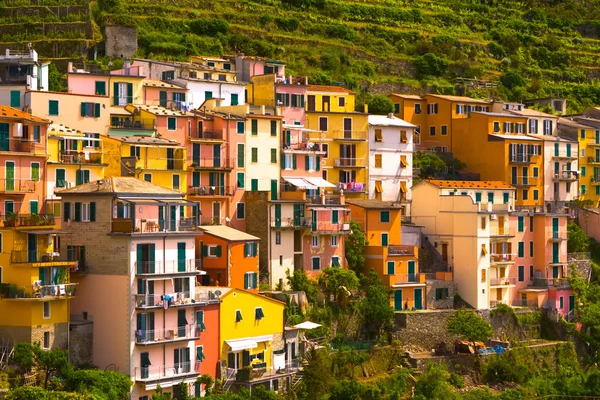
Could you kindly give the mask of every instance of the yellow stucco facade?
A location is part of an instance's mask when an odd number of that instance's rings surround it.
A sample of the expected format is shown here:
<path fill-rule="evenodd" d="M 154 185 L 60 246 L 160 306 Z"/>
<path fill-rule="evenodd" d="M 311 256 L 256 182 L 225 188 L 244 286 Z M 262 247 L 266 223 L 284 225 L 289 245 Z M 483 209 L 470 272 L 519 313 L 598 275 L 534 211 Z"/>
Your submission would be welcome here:
<path fill-rule="evenodd" d="M 592 200 L 594 208 L 598 206 L 600 199 L 600 131 L 590 127 L 585 129 L 581 129 L 578 135 L 580 153 L 579 156 L 579 166 L 581 173 L 579 177 L 579 200 Z"/>

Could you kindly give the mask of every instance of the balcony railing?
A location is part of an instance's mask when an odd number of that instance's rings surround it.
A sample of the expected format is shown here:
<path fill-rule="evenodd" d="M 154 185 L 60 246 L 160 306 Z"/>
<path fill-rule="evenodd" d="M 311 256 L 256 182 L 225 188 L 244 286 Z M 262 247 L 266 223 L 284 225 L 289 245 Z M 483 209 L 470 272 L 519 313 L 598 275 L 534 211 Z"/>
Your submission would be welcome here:
<path fill-rule="evenodd" d="M 536 186 L 538 183 L 538 177 L 524 176 L 516 176 L 518 177 L 513 177 L 511 181 L 511 184 L 515 186 Z"/>
<path fill-rule="evenodd" d="M 74 164 L 97 164 L 102 163 L 102 153 L 95 149 L 89 149 L 92 151 L 84 150 L 80 151 L 68 152 L 64 152 L 59 154 L 59 160 L 61 163 Z M 85 152 L 89 152 L 86 156 Z"/>
<path fill-rule="evenodd" d="M 528 154 L 514 154 L 508 158 L 510 163 L 519 164 L 528 164 L 535 163 L 537 160 L 538 155 Z"/>
<path fill-rule="evenodd" d="M 75 258 L 69 256 L 66 252 L 62 253 L 54 252 L 47 252 L 40 250 L 11 250 L 11 262 L 16 264 L 23 263 L 50 263 L 62 261 L 69 261 L 74 263 L 76 262 Z"/>
<path fill-rule="evenodd" d="M 111 123 L 111 129 L 144 130 L 155 130 L 156 128 L 155 119 L 137 119 L 134 121 L 128 118 L 123 119 L 118 119 Z"/>
<path fill-rule="evenodd" d="M 200 169 L 223 170 L 229 170 L 233 169 L 234 165 L 234 160 L 225 158 L 193 158 L 190 167 L 194 169 Z"/>
<path fill-rule="evenodd" d="M 493 238 L 507 238 L 516 236 L 516 232 L 515 228 L 509 227 L 508 228 L 504 227 L 495 227 L 491 226 L 490 229 L 490 237 Z"/>
<path fill-rule="evenodd" d="M 136 344 L 143 344 L 147 345 L 152 344 L 156 344 L 173 341 L 184 340 L 192 340 L 200 337 L 201 330 L 193 324 L 179 326 L 166 329 L 144 330 L 136 330 Z"/>
<path fill-rule="evenodd" d="M 562 171 L 554 171 L 554 178 L 555 180 L 564 181 L 573 181 L 578 179 L 578 175 L 577 171 L 569 171 L 566 170 Z"/>
<path fill-rule="evenodd" d="M 136 308 L 142 308 L 165 307 L 165 301 L 167 304 L 167 308 L 188 305 L 193 305 L 192 301 L 191 292 L 187 291 L 188 292 L 179 292 L 163 294 L 133 294 L 134 297 Z"/>
<path fill-rule="evenodd" d="M 421 274 L 417 273 L 412 273 L 414 274 L 396 274 L 392 276 L 390 276 L 390 282 L 393 284 L 403 284 L 420 283 L 421 281 Z M 425 277 L 424 275 L 423 280 Z"/>
<path fill-rule="evenodd" d="M 296 217 L 294 218 L 290 217 L 288 218 L 271 218 L 271 226 L 279 228 L 279 227 L 286 228 L 303 228 L 301 227 L 307 228 L 311 227 L 312 220 L 310 218 L 300 217 Z"/>
<path fill-rule="evenodd" d="M 284 143 L 282 147 L 284 152 L 289 151 L 312 152 L 321 152 L 325 153 L 320 144 L 311 142 L 307 140 L 299 143 Z"/>
<path fill-rule="evenodd" d="M 533 282 L 532 286 L 544 288 L 549 287 L 569 287 L 570 285 L 568 279 L 564 277 L 559 278 L 535 278 Z"/>
<path fill-rule="evenodd" d="M 349 223 L 343 223 L 321 222 L 317 221 L 315 224 L 314 220 L 311 224 L 311 228 L 313 232 L 327 233 L 334 232 L 341 232 L 350 231 Z"/>
<path fill-rule="evenodd" d="M 546 237 L 547 237 L 549 241 L 562 241 L 567 240 L 567 230 L 568 229 L 564 228 L 555 229 L 551 227 L 547 228 L 546 229 Z"/>
<path fill-rule="evenodd" d="M 156 261 L 149 261 L 135 262 L 134 267 L 135 265 L 136 274 L 140 275 L 147 274 L 175 274 L 182 273 L 180 274 L 199 272 L 202 266 L 202 259 L 188 259 L 186 260 L 178 260 Z"/>
<path fill-rule="evenodd" d="M 388 246 L 388 256 L 407 256 L 414 255 L 414 246 L 402 245 L 397 245 L 395 246 Z"/>
<path fill-rule="evenodd" d="M 8 227 L 29 226 L 51 226 L 55 224 L 55 219 L 54 215 L 50 214 L 24 214 L 10 213 L 8 214 L 0 215 L 0 221 L 2 222 L 2 226 L 6 228 Z"/>
<path fill-rule="evenodd" d="M 44 154 L 47 152 L 45 146 L 41 143 L 36 141 L 25 139 L 20 139 L 0 138 L 0 152 L 15 152 L 35 154 Z"/>
<path fill-rule="evenodd" d="M 358 182 L 339 182 L 334 190 L 335 191 L 339 193 L 342 189 L 345 193 L 364 193 L 367 189 L 365 184 Z"/>
<path fill-rule="evenodd" d="M 163 365 L 159 366 L 137 367 L 135 369 L 135 380 L 137 381 L 174 380 L 189 374 L 197 374 L 194 370 L 192 363 L 188 361 L 177 364 L 166 366 Z"/>
<path fill-rule="evenodd" d="M 307 199 L 309 203 L 309 204 L 316 205 L 343 205 L 340 196 L 315 196 L 311 197 L 308 197 Z"/>
<path fill-rule="evenodd" d="M 0 297 L 12 299 L 38 299 L 52 297 L 71 297 L 75 296 L 75 288 L 76 284 L 68 283 L 64 284 L 46 285 L 36 286 L 19 286 L 7 284 L 0 284 Z"/>
<path fill-rule="evenodd" d="M 223 130 L 205 130 L 201 132 L 196 131 L 191 134 L 190 139 L 196 141 L 206 141 L 210 142 L 215 141 L 224 141 Z"/>
<path fill-rule="evenodd" d="M 590 164 L 600 164 L 600 158 L 592 157 L 588 157 L 587 159 L 587 163 Z"/>
<path fill-rule="evenodd" d="M 362 158 L 336 158 L 335 157 L 334 162 L 335 167 L 344 168 L 362 168 L 366 167 L 367 164 L 366 159 Z"/>
<path fill-rule="evenodd" d="M 506 286 L 515 285 L 517 280 L 513 277 L 496 277 L 494 278 L 490 278 L 490 286 Z"/>
<path fill-rule="evenodd" d="M 494 264 L 497 263 L 512 263 L 515 261 L 516 255 L 514 254 L 490 254 L 490 263 Z"/>
<path fill-rule="evenodd" d="M 134 234 L 145 233 L 172 232 L 189 232 L 196 231 L 198 225 L 196 217 L 188 217 L 175 220 L 147 219 L 138 219 L 134 220 L 124 218 L 112 220 L 112 233 L 130 233 Z"/>
<path fill-rule="evenodd" d="M 40 182 L 38 181 L 29 180 L 23 179 L 0 179 L 0 192 L 5 193 L 30 193 L 35 192 L 37 184 Z"/>
<path fill-rule="evenodd" d="M 553 152 L 552 155 L 553 158 L 562 159 L 575 159 L 579 156 L 576 150 L 575 151 L 571 151 L 569 152 L 565 151 Z"/>
<path fill-rule="evenodd" d="M 368 137 L 367 131 L 361 130 L 333 130 L 328 136 L 335 140 L 358 141 L 366 141 Z"/>
<path fill-rule="evenodd" d="M 234 195 L 237 186 L 214 186 L 204 185 L 199 187 L 189 186 L 189 196 L 230 196 Z"/>

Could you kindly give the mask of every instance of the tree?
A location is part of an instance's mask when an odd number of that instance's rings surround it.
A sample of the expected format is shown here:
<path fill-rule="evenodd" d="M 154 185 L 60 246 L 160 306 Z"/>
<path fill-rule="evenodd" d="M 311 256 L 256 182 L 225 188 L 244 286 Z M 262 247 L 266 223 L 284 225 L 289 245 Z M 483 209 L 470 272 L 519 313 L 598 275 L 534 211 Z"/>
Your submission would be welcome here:
<path fill-rule="evenodd" d="M 446 165 L 442 159 L 437 155 L 433 153 L 417 152 L 413 159 L 413 168 L 419 168 L 419 178 L 424 179 L 434 177 L 446 167 Z"/>
<path fill-rule="evenodd" d="M 67 88 L 63 85 L 64 77 L 59 71 L 55 63 L 51 63 L 48 67 L 48 79 L 49 91 L 58 92 L 66 92 Z"/>
<path fill-rule="evenodd" d="M 475 342 L 479 341 L 484 342 L 488 340 L 493 334 L 493 330 L 490 324 L 485 321 L 478 315 L 474 312 L 462 309 L 456 312 L 453 316 L 449 318 L 447 325 L 447 330 L 451 333 L 458 335 L 471 342 L 475 348 Z"/>
<path fill-rule="evenodd" d="M 317 286 L 315 281 L 309 278 L 304 269 L 295 269 L 293 273 L 290 276 L 289 269 L 286 273 L 288 284 L 293 291 L 302 291 L 306 294 L 307 298 L 310 303 L 314 303 L 316 301 L 316 297 L 318 290 Z"/>
<path fill-rule="evenodd" d="M 196 383 L 203 385 L 204 385 L 205 395 L 205 396 L 209 396 L 211 393 L 211 389 L 214 383 L 214 379 L 208 374 L 202 374 L 201 376 L 197 378 Z"/>
<path fill-rule="evenodd" d="M 73 368 L 68 364 L 68 352 L 59 349 L 45 350 L 40 347 L 40 343 L 36 342 L 33 346 L 34 360 L 37 368 L 45 372 L 44 389 L 47 389 L 49 379 L 50 375 L 56 372 L 62 372 L 65 376 L 69 370 Z"/>
<path fill-rule="evenodd" d="M 366 237 L 363 232 L 361 226 L 355 221 L 351 221 L 350 224 L 351 233 L 346 237 L 345 244 L 345 255 L 349 268 L 359 274 L 363 272 L 365 260 L 363 252 L 364 246 L 367 244 Z"/>
<path fill-rule="evenodd" d="M 588 251 L 589 247 L 589 238 L 579 226 L 574 221 L 569 221 L 567 227 L 567 239 L 568 237 L 567 245 L 569 253 L 584 252 Z"/>
<path fill-rule="evenodd" d="M 448 61 L 432 53 L 427 53 L 422 56 L 415 57 L 413 64 L 415 68 L 418 77 L 433 76 L 440 76 L 444 74 L 448 65 Z"/>
<path fill-rule="evenodd" d="M 349 294 L 353 290 L 357 289 L 359 285 L 359 280 L 354 271 L 341 268 L 342 267 L 330 267 L 332 268 L 327 268 L 318 276 L 318 281 L 328 299 L 333 295 L 333 301 L 336 302 Z"/>
<path fill-rule="evenodd" d="M 82 393 L 86 392 L 101 398 L 103 397 L 118 400 L 124 400 L 129 398 L 132 382 L 129 377 L 121 373 L 113 371 L 105 371 L 97 369 L 83 369 L 74 371 L 68 375 L 64 381 L 63 390 Z"/>
<path fill-rule="evenodd" d="M 332 374 L 331 361 L 327 352 L 324 348 L 318 350 L 311 348 L 306 356 L 309 361 L 309 363 L 303 367 L 303 379 L 306 390 L 306 399 L 313 400 L 320 399 L 322 395 L 329 393 L 329 391 L 334 382 L 334 378 Z"/>
<path fill-rule="evenodd" d="M 20 372 L 24 373 L 30 371 L 35 364 L 33 348 L 30 343 L 15 343 L 14 350 L 10 360 L 11 364 L 18 366 L 20 370 Z"/>
<path fill-rule="evenodd" d="M 158 384 L 155 391 L 152 395 L 152 400 L 170 400 L 172 399 L 170 393 L 163 393 L 162 387 Z"/>
<path fill-rule="evenodd" d="M 394 106 L 392 101 L 387 97 L 383 95 L 377 94 L 372 97 L 368 102 L 368 109 L 370 114 L 375 114 L 386 115 L 394 112 Z"/>
<path fill-rule="evenodd" d="M 415 385 L 415 399 L 442 399 L 449 400 L 458 398 L 458 395 L 454 391 L 452 385 L 448 382 L 450 375 L 445 364 L 437 364 L 431 363 L 427 365 L 425 370 Z"/>
<path fill-rule="evenodd" d="M 375 332 L 379 340 L 382 328 L 390 328 L 393 324 L 394 312 L 390 305 L 391 290 L 384 284 L 373 269 L 370 270 L 369 276 L 363 279 L 363 285 L 365 288 L 365 296 L 361 301 L 359 305 L 364 323 L 367 329 Z"/>

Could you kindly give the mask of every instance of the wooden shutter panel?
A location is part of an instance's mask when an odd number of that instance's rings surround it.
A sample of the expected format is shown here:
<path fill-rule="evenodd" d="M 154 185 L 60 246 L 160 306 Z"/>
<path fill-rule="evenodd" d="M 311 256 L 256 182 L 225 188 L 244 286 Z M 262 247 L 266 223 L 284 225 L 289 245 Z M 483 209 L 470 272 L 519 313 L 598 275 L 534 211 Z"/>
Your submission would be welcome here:
<path fill-rule="evenodd" d="M 78 222 L 81 218 L 81 204 L 80 202 L 76 202 L 75 205 L 75 211 L 74 220 Z"/>
<path fill-rule="evenodd" d="M 95 103 L 94 105 L 95 109 L 95 114 L 93 115 L 97 118 L 100 117 L 100 105 L 99 103 Z"/>
<path fill-rule="evenodd" d="M 95 202 L 90 202 L 90 220 L 91 222 L 95 222 L 96 220 L 96 206 Z"/>
<path fill-rule="evenodd" d="M 81 110 L 80 114 L 82 117 L 86 117 L 87 115 L 87 103 L 83 102 L 82 102 L 80 106 L 80 110 Z"/>
<path fill-rule="evenodd" d="M 71 203 L 69 202 L 64 202 L 64 207 L 63 218 L 66 223 L 70 218 L 71 216 Z"/>
<path fill-rule="evenodd" d="M 222 253 L 222 248 L 219 244 L 217 247 L 216 245 L 216 255 L 217 257 L 221 257 Z"/>
<path fill-rule="evenodd" d="M 118 105 L 119 103 L 119 84 L 116 82 L 114 82 L 113 87 L 113 105 Z"/>
<path fill-rule="evenodd" d="M 129 104 L 133 103 L 133 87 L 132 83 L 127 83 L 127 103 Z"/>

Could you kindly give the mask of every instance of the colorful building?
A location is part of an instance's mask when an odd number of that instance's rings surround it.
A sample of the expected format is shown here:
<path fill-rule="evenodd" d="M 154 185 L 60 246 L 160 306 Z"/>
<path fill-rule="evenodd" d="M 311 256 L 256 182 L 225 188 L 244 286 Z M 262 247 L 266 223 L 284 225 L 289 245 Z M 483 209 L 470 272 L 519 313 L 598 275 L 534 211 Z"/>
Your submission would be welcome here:
<path fill-rule="evenodd" d="M 0 65 L 2 66 L 0 74 L 0 81 L 2 85 L 0 89 L 0 104 L 23 110 L 25 105 L 25 93 L 28 91 L 46 91 L 49 89 L 48 80 L 48 70 L 49 62 L 40 62 L 36 51 L 30 48 L 26 51 L 5 49 L 4 54 L 0 55 Z"/>
<path fill-rule="evenodd" d="M 133 379 L 133 398 L 150 397 L 158 385 L 168 392 L 182 381 L 191 385 L 199 375 L 195 366 L 197 354 L 196 343 L 201 337 L 201 325 L 196 321 L 198 308 L 204 303 L 219 302 L 206 296 L 196 297 L 196 278 L 201 272 L 201 260 L 195 259 L 195 240 L 198 224 L 197 218 L 181 216 L 192 214 L 188 211 L 182 213 L 181 208 L 195 208 L 197 204 L 183 199 L 183 194 L 133 177 L 110 177 L 57 192 L 61 197 L 64 221 L 71 221 L 62 228 L 59 252 L 68 251 L 77 262 L 77 273 L 72 274 L 72 282 L 78 284 L 78 300 L 71 305 L 70 313 L 93 322 L 93 363 L 101 369 L 112 365 Z"/>
<path fill-rule="evenodd" d="M 224 225 L 203 225 L 201 229 L 202 235 L 196 236 L 198 258 L 203 258 L 203 269 L 207 272 L 201 279 L 204 286 L 222 286 L 242 289 L 257 292 L 259 279 L 258 244 L 259 238 L 237 230 Z"/>
<path fill-rule="evenodd" d="M 285 79 L 285 63 L 281 61 L 273 60 L 261 57 L 238 55 L 239 56 L 225 57 L 230 61 L 234 63 L 238 81 L 245 82 L 250 82 L 254 76 L 261 75 L 274 74 L 277 79 Z"/>
<path fill-rule="evenodd" d="M 208 374 L 215 380 L 219 378 L 220 370 L 220 357 L 219 346 L 220 324 L 220 302 L 219 297 L 224 288 L 204 287 L 197 286 L 195 295 L 196 297 L 197 305 L 194 311 L 195 315 L 196 332 L 200 332 L 195 342 L 195 353 L 196 355 L 195 370 L 198 374 Z M 196 398 L 205 395 L 203 386 L 195 382 L 194 387 L 194 394 Z"/>
<path fill-rule="evenodd" d="M 418 254 L 418 246 L 402 245 L 401 232 L 401 222 L 402 208 L 398 203 L 378 200 L 348 200 L 352 221 L 359 223 L 366 237 L 367 244 L 364 248 L 365 261 L 364 272 L 367 276 L 372 268 L 382 280 L 393 292 L 389 304 L 396 310 L 416 309 L 421 310 L 426 308 L 426 293 L 425 275 L 419 273 Z"/>
<path fill-rule="evenodd" d="M 386 116 L 370 115 L 368 119 L 369 123 L 369 175 L 368 198 L 378 200 L 394 202 L 402 204 L 402 215 L 410 215 L 410 203 L 412 199 L 410 189 L 413 183 L 413 158 L 415 130 L 416 126 L 390 115 Z"/>

